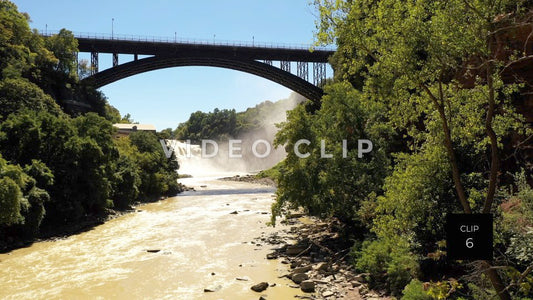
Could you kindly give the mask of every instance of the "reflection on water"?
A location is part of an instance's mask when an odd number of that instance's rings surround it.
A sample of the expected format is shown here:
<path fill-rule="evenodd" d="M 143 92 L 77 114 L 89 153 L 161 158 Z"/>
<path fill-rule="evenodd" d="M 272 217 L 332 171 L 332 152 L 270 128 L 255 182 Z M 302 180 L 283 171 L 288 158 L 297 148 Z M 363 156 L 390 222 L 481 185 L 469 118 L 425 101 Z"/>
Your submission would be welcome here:
<path fill-rule="evenodd" d="M 265 255 L 271 251 L 269 246 L 257 247 L 249 242 L 263 233 L 268 233 L 279 229 L 265 226 L 271 215 L 261 213 L 270 210 L 272 189 L 240 182 L 190 179 L 184 180 L 187 185 L 194 186 L 198 191 L 139 207 L 140 212 L 129 214 L 110 221 L 90 231 L 55 242 L 39 242 L 27 248 L 16 250 L 8 254 L 0 254 L 0 299 L 63 299 L 67 298 L 136 299 L 257 299 L 262 294 L 267 294 L 269 299 L 285 299 L 301 293 L 298 289 L 288 288 L 289 280 L 277 278 L 287 267 L 276 260 L 266 260 Z M 249 286 L 262 281 L 278 284 L 259 294 L 251 291 Z M 204 293 L 204 288 L 215 288 L 219 286 L 220 290 L 213 293 Z M 235 277 L 248 277 L 250 281 L 238 281 Z M 146 250 L 161 250 L 156 253 L 150 253 Z M 239 214 L 229 214 L 236 210 Z"/>

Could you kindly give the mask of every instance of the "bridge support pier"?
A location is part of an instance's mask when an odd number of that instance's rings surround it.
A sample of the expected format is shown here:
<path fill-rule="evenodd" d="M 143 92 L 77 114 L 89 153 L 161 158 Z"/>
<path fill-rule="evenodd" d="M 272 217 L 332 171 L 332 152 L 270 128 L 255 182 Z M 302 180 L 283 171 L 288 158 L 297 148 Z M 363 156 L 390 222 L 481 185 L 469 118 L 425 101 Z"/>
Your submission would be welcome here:
<path fill-rule="evenodd" d="M 309 81 L 308 68 L 308 63 L 306 62 L 297 62 L 297 76 L 304 80 Z"/>
<path fill-rule="evenodd" d="M 118 55 L 118 53 L 113 53 L 113 67 L 114 67 L 118 66 L 119 62 Z"/>
<path fill-rule="evenodd" d="M 138 59 L 138 54 L 134 54 L 134 61 L 137 61 Z"/>
<path fill-rule="evenodd" d="M 314 85 L 319 86 L 325 81 L 326 77 L 326 64 L 324 63 L 319 63 L 315 62 L 314 64 L 313 62 L 313 73 Z"/>
<path fill-rule="evenodd" d="M 98 52 L 91 52 L 91 75 L 98 73 Z"/>
<path fill-rule="evenodd" d="M 286 71 L 290 73 L 290 69 L 291 65 L 290 61 L 280 61 L 280 69 L 284 71 Z"/>

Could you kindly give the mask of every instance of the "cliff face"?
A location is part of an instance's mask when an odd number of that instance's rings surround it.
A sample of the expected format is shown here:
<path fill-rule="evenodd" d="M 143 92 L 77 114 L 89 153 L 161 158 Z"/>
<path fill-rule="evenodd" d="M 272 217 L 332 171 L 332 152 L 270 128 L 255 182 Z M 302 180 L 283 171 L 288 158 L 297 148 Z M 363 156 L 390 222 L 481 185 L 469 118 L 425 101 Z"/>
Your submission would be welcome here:
<path fill-rule="evenodd" d="M 511 25 L 512 15 L 502 16 L 501 20 L 497 20 L 498 28 L 494 35 L 494 42 L 495 48 L 493 51 L 498 59 L 506 63 L 502 75 L 505 82 L 521 82 L 525 84 L 522 94 L 522 98 L 515 103 L 518 110 L 525 116 L 528 123 L 533 124 L 533 26 L 530 22 L 533 17 L 533 13 L 531 13 L 517 25 Z"/>
<path fill-rule="evenodd" d="M 524 115 L 528 123 L 533 123 L 533 23 L 533 11 L 519 20 L 512 14 L 499 15 L 494 21 L 494 30 L 490 41 L 492 58 L 500 62 L 504 65 L 501 75 L 505 83 L 524 83 L 525 87 L 521 91 L 521 97 L 514 102 L 518 111 Z M 474 56 L 465 61 L 463 69 L 459 72 L 455 76 L 464 87 L 473 87 L 477 76 L 483 78 L 486 70 L 480 58 Z"/>
<path fill-rule="evenodd" d="M 533 11 L 523 19 L 516 22 L 511 14 L 503 16 L 495 21 L 496 28 L 493 43 L 494 47 L 493 52 L 498 60 L 504 62 L 504 68 L 502 72 L 502 77 L 505 83 L 513 83 L 515 82 L 524 83 L 524 87 L 521 91 L 520 95 L 514 102 L 517 111 L 523 115 L 530 127 L 533 126 L 533 23 Z M 514 155 L 512 159 L 504 160 L 502 164 L 516 171 L 523 167 L 530 172 L 533 170 L 533 139 L 525 140 L 525 137 L 515 135 L 504 150 L 509 151 L 509 156 Z"/>
<path fill-rule="evenodd" d="M 513 14 L 500 15 L 494 19 L 490 43 L 492 59 L 499 61 L 503 66 L 501 73 L 502 78 L 505 83 L 523 83 L 524 87 L 520 90 L 520 94 L 515 97 L 513 102 L 518 112 L 522 114 L 529 126 L 533 128 L 533 10 L 525 16 L 519 19 Z M 502 172 L 515 172 L 523 168 L 529 172 L 533 171 L 533 138 L 529 138 L 516 134 L 504 142 Z M 465 87 L 473 87 L 477 76 L 483 80 L 486 69 L 480 57 L 473 56 L 464 62 L 463 67 L 454 77 Z"/>

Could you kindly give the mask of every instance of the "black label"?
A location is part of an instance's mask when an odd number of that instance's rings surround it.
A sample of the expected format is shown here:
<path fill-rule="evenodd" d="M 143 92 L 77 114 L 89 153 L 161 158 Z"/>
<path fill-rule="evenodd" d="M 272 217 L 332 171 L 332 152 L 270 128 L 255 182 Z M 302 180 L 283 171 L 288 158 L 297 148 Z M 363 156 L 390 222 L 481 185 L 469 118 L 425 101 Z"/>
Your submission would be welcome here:
<path fill-rule="evenodd" d="M 447 255 L 449 259 L 464 260 L 492 260 L 493 256 L 493 218 L 491 214 L 449 214 L 447 217 L 446 231 L 447 239 Z"/>

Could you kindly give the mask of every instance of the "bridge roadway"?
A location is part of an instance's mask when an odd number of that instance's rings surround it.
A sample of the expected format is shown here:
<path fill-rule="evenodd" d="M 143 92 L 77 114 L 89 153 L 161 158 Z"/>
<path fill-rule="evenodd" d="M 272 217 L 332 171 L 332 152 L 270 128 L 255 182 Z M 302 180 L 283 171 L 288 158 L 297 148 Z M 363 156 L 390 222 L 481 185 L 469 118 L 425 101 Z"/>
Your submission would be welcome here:
<path fill-rule="evenodd" d="M 312 51 L 304 48 L 296 48 L 276 47 L 272 48 L 260 46 L 219 44 L 170 42 L 155 41 L 107 39 L 82 37 L 77 37 L 80 52 L 89 52 L 148 55 L 170 56 L 196 54 L 203 54 L 217 56 L 227 56 L 242 59 L 246 59 L 280 61 L 291 61 L 328 63 L 328 57 L 334 53 L 334 51 L 328 50 L 316 50 Z"/>
<path fill-rule="evenodd" d="M 314 101 L 320 100 L 323 90 L 319 87 L 326 78 L 326 65 L 328 58 L 335 51 L 322 49 L 311 50 L 303 47 L 274 46 L 233 43 L 215 43 L 179 42 L 157 39 L 132 39 L 89 36 L 77 36 L 79 51 L 91 53 L 91 76 L 84 79 L 95 86 L 100 87 L 124 78 L 145 72 L 164 68 L 184 66 L 207 66 L 227 68 L 253 74 L 271 80 L 289 88 Z M 98 71 L 98 57 L 99 53 L 108 53 L 113 55 L 113 67 L 102 71 Z M 133 60 L 119 65 L 119 54 L 135 55 Z M 291 73 L 291 64 L 296 66 L 296 74 Z M 139 58 L 138 55 L 147 55 L 151 57 Z M 274 66 L 273 61 L 279 62 L 279 67 Z M 311 75 L 309 71 L 309 64 L 312 64 Z M 312 74 L 313 83 L 309 81 Z"/>

